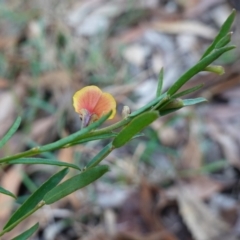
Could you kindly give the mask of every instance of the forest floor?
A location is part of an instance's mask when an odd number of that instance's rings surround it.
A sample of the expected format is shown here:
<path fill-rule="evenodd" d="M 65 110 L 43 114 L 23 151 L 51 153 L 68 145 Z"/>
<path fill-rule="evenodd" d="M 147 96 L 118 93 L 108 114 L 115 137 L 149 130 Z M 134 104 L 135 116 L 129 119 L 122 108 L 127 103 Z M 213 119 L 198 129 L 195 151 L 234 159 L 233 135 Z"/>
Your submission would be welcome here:
<path fill-rule="evenodd" d="M 59 139 L 79 130 L 80 121 L 72 106 L 72 94 L 86 85 L 97 85 L 105 91 L 114 95 L 118 104 L 116 117 L 110 123 L 120 121 L 122 108 L 126 105 L 134 111 L 154 98 L 160 69 L 164 67 L 164 80 L 163 89 L 166 90 L 177 78 L 198 61 L 204 51 L 214 38 L 233 7 L 238 8 L 238 2 L 222 0 L 158 0 L 121 0 L 17 1 L 0 1 L 0 138 L 5 133 L 17 116 L 22 116 L 21 127 L 0 152 L 0 157 L 16 153 L 37 145 L 43 145 Z M 161 118 L 144 131 L 144 136 L 135 139 L 125 146 L 111 153 L 104 162 L 112 168 L 110 172 L 93 184 L 36 213 L 1 239 L 8 240 L 37 220 L 41 227 L 32 239 L 37 240 L 200 240 L 240 240 L 240 76 L 239 57 L 240 17 L 238 13 L 233 29 L 233 42 L 238 48 L 221 57 L 216 63 L 225 67 L 225 74 L 220 76 L 210 73 L 201 73 L 194 77 L 186 87 L 203 83 L 204 87 L 189 97 L 203 96 L 210 102 L 186 108 Z M 56 167 L 41 165 L 14 165 L 1 169 L 0 185 L 18 196 L 17 202 L 4 195 L 0 195 L 0 227 L 2 227 L 13 211 L 22 202 L 43 182 L 56 171 Z M 41 155 L 82 166 L 106 144 L 106 140 L 92 142 Z"/>

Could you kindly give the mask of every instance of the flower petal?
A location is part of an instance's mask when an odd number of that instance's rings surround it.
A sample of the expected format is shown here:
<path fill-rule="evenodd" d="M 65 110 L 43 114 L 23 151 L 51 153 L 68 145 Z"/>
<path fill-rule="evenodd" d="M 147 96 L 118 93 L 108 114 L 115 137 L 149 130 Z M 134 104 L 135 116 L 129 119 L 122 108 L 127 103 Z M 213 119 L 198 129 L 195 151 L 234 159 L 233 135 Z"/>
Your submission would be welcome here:
<path fill-rule="evenodd" d="M 94 109 L 94 113 L 100 118 L 101 117 L 105 114 L 106 114 L 112 110 L 112 114 L 110 115 L 109 119 L 111 119 L 115 116 L 116 112 L 116 102 L 112 95 L 108 93 L 103 93 L 97 104 Z"/>
<path fill-rule="evenodd" d="M 87 110 L 92 114 L 94 113 L 94 109 L 98 103 L 103 93 L 102 92 L 97 86 L 87 86 L 76 92 L 73 97 L 73 104 L 74 108 L 77 113 L 82 114 L 82 109 L 86 109 Z"/>
<path fill-rule="evenodd" d="M 89 114 L 90 118 L 87 122 L 87 124 L 98 119 L 109 112 L 112 111 L 112 115 L 108 118 L 111 119 L 115 116 L 116 112 L 116 102 L 112 95 L 108 93 L 104 93 L 96 86 L 87 86 L 76 92 L 73 97 L 73 105 L 75 109 L 76 112 L 79 113 L 80 117 L 82 120 L 86 120 L 86 116 L 84 116 Z"/>

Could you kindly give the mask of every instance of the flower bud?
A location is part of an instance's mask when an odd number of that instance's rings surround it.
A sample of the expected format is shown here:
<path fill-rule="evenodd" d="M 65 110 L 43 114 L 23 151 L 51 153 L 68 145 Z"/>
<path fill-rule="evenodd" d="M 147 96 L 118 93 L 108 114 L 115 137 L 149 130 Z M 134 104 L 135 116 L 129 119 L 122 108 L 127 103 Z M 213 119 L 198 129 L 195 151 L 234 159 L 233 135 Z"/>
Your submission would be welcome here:
<path fill-rule="evenodd" d="M 184 107 L 184 103 L 182 99 L 178 98 L 177 99 L 173 99 L 169 104 L 165 106 L 161 109 L 159 110 L 162 110 L 175 109 Z"/>
<path fill-rule="evenodd" d="M 128 116 L 131 112 L 130 108 L 128 106 L 124 106 L 122 112 L 122 117 L 124 118 L 128 117 Z"/>

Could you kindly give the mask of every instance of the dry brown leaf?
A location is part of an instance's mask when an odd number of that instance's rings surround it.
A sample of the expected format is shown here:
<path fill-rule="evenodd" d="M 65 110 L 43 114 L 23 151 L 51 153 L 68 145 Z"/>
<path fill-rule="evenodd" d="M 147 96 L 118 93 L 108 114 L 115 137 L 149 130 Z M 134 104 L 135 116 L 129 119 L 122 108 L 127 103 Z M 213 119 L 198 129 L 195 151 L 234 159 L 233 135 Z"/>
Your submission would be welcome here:
<path fill-rule="evenodd" d="M 226 158 L 230 163 L 231 164 L 239 168 L 240 168 L 239 149 L 238 145 L 234 138 L 231 136 L 227 135 L 225 131 L 221 131 L 217 125 L 213 123 L 209 123 L 207 126 L 209 131 L 210 136 L 221 146 L 224 153 L 224 155 Z"/>
<path fill-rule="evenodd" d="M 24 86 L 21 84 L 17 84 L 19 85 L 15 85 L 14 91 L 1 91 L 0 94 L 0 110 L 1 108 L 0 115 L 0 127 L 1 125 L 0 132 L 0 138 L 6 132 L 15 120 L 16 111 L 18 104 L 20 104 L 22 99 L 24 95 L 26 90 Z"/>
<path fill-rule="evenodd" d="M 220 105 L 214 104 L 209 104 L 206 113 L 207 120 L 209 121 L 209 124 L 216 125 L 216 123 L 220 123 L 229 122 L 231 123 L 232 120 L 238 120 L 240 116 L 239 107 L 240 106 L 234 106 L 223 104 L 218 104 Z M 211 130 L 211 128 L 208 130 L 207 131 Z M 208 123 L 207 124 L 208 126 Z M 224 127 L 223 128 L 224 130 Z M 219 130 L 220 132 L 220 129 Z"/>
<path fill-rule="evenodd" d="M 83 238 L 83 240 L 176 240 L 178 239 L 171 235 L 163 231 L 157 231 L 153 233 L 147 234 L 143 234 L 145 235 L 131 232 L 133 233 L 131 233 L 119 232 L 113 236 L 109 236 L 102 228 L 98 228 L 91 231 L 91 233 Z"/>
<path fill-rule="evenodd" d="M 14 165 L 5 173 L 4 174 L 1 179 L 1 186 L 16 195 L 17 195 L 18 191 L 21 181 L 22 178 L 21 173 L 23 166 L 21 165 Z M 13 198 L 3 194 L 0 194 L 0 204 L 1 208 L 0 215 L 0 225 L 3 225 L 4 221 L 5 223 L 10 214 L 12 210 L 12 205 L 15 200 Z"/>
<path fill-rule="evenodd" d="M 98 227 L 98 228 L 91 229 L 91 232 L 83 237 L 82 240 L 112 240 L 112 238 L 108 236 L 107 235 L 105 231 L 104 231 L 102 227 Z"/>
<path fill-rule="evenodd" d="M 74 84 L 70 75 L 67 71 L 63 70 L 60 69 L 60 70 L 51 71 L 44 74 L 39 77 L 38 80 L 40 88 L 52 90 L 52 91 L 56 92 L 68 89 Z M 27 76 L 22 76 L 21 81 L 25 83 L 28 86 L 36 87 L 36 84 L 33 80 L 32 82 L 32 78 Z"/>
<path fill-rule="evenodd" d="M 125 60 L 134 65 L 140 68 L 144 66 L 146 59 L 149 54 L 149 48 L 145 46 L 143 46 L 139 44 L 132 44 L 125 48 L 124 53 L 123 51 L 123 56 Z"/>
<path fill-rule="evenodd" d="M 19 152 L 24 151 L 25 147 L 24 135 L 22 133 L 16 132 L 6 144 L 3 148 L 0 149 L 0 158 L 1 158 L 5 156 L 14 154 L 19 153 Z"/>
<path fill-rule="evenodd" d="M 9 82 L 5 79 L 0 77 L 0 89 L 4 89 L 8 87 L 9 86 Z"/>
<path fill-rule="evenodd" d="M 147 26 L 143 24 L 140 24 L 136 27 L 134 27 L 130 29 L 126 29 L 126 31 L 122 32 L 117 35 L 117 37 L 113 37 L 112 40 L 114 42 L 120 43 L 123 44 L 129 44 L 129 43 L 137 41 L 144 33 L 146 30 Z"/>
<path fill-rule="evenodd" d="M 64 148 L 60 150 L 58 154 L 58 158 L 61 162 L 62 161 L 70 163 L 73 163 L 73 160 L 74 148 Z M 81 202 L 77 196 L 76 192 L 73 193 L 65 197 L 62 201 L 69 201 L 74 208 L 75 209 L 79 209 L 81 205 Z M 65 180 L 72 176 L 71 172 L 73 172 L 76 170 L 70 169 L 70 173 L 63 179 Z"/>
<path fill-rule="evenodd" d="M 32 126 L 32 129 L 30 134 L 30 138 L 37 143 L 40 144 L 48 143 L 49 142 L 55 137 L 57 129 L 56 129 L 55 125 L 56 121 L 56 117 L 54 116 L 50 116 L 48 117 L 42 118 L 35 121 Z"/>
<path fill-rule="evenodd" d="M 144 235 L 135 233 L 121 233 L 117 234 L 117 236 L 113 239 L 116 240 L 176 240 L 178 239 L 173 236 L 174 235 L 170 235 L 164 231 L 156 231 L 156 232 Z"/>
<path fill-rule="evenodd" d="M 234 240 L 236 239 L 231 233 L 229 226 L 224 222 L 210 210 L 187 186 L 179 184 L 178 189 L 178 193 L 177 198 L 181 214 L 185 222 L 192 234 L 196 240 Z"/>
<path fill-rule="evenodd" d="M 187 144 L 183 147 L 181 157 L 181 161 L 180 163 L 182 168 L 186 169 L 199 170 L 202 164 L 202 152 L 200 148 L 199 133 L 200 132 L 199 127 L 199 122 L 197 122 L 193 120 L 190 124 L 189 129 L 190 127 L 189 134 L 189 138 Z"/>
<path fill-rule="evenodd" d="M 192 8 L 199 4 L 202 0 L 194 0 L 190 1 L 186 0 L 176 0 L 177 4 L 178 4 L 182 7 L 183 7 L 186 12 L 187 10 Z"/>
<path fill-rule="evenodd" d="M 0 127 L 1 125 L 0 132 L 0 137 L 3 136 L 8 129 L 12 124 L 15 119 L 14 118 L 15 113 L 16 109 L 16 105 L 15 103 L 14 96 L 11 92 L 7 91 L 9 92 L 1 92 L 0 95 L 0 110 L 1 108 L 0 115 Z"/>
<path fill-rule="evenodd" d="M 111 209 L 109 208 L 104 211 L 104 223 L 106 231 L 109 236 L 113 236 L 116 235 L 117 230 L 116 217 L 116 213 Z"/>
<path fill-rule="evenodd" d="M 140 212 L 142 216 L 145 221 L 149 226 L 149 228 L 151 231 L 164 230 L 164 228 L 161 222 L 161 219 L 155 213 L 154 209 L 156 205 L 155 199 L 154 199 L 159 193 L 159 189 L 154 186 L 149 184 L 145 179 L 142 179 L 141 183 L 140 200 L 139 198 L 140 204 Z"/>
<path fill-rule="evenodd" d="M 176 146 L 177 143 L 179 143 L 179 133 L 178 135 L 177 130 L 172 127 L 168 126 L 164 126 L 158 131 L 158 135 L 161 141 L 164 146 Z M 153 126 L 156 126 L 156 124 L 153 124 Z"/>
<path fill-rule="evenodd" d="M 239 76 L 235 76 L 235 77 L 228 78 L 227 80 L 220 82 L 211 88 L 211 93 L 212 95 L 216 95 L 220 94 L 226 97 L 227 98 L 232 98 L 237 96 L 238 98 L 240 90 L 240 85 Z M 233 92 L 233 96 L 232 94 Z"/>
<path fill-rule="evenodd" d="M 193 21 L 177 21 L 173 22 L 157 22 L 153 24 L 153 28 L 157 31 L 159 31 L 170 34 L 181 34 L 185 33 L 188 34 L 197 35 L 197 36 L 212 40 L 215 36 L 217 32 L 216 31 L 216 30 L 210 27 L 199 22 Z"/>
<path fill-rule="evenodd" d="M 16 43 L 17 39 L 15 38 L 9 37 L 5 37 L 2 35 L 1 34 L 0 43 L 0 49 L 1 51 L 5 51 L 10 49 L 13 48 Z"/>
<path fill-rule="evenodd" d="M 58 155 L 58 159 L 61 161 L 67 162 L 69 163 L 73 163 L 73 148 L 62 148 L 64 149 L 60 149 Z"/>
<path fill-rule="evenodd" d="M 190 170 L 188 169 L 196 170 L 200 169 L 200 168 L 202 164 L 202 153 L 200 149 L 199 143 L 196 138 L 193 137 L 195 136 L 190 136 L 188 141 L 187 145 L 183 148 L 181 156 L 181 166 L 182 168 Z"/>
<path fill-rule="evenodd" d="M 177 0 L 183 2 L 186 10 L 186 16 L 189 17 L 193 17 L 195 18 L 206 12 L 209 9 L 214 6 L 223 2 L 225 2 L 225 0 L 197 0 L 195 5 L 192 4 L 191 3 L 189 8 L 188 4 L 189 6 L 189 1 L 187 0 Z"/>
<path fill-rule="evenodd" d="M 223 185 L 216 181 L 206 176 L 199 176 L 201 175 L 193 177 L 192 177 L 187 181 L 182 182 L 182 185 L 183 183 L 185 188 L 186 188 L 194 195 L 198 198 L 201 199 L 207 199 L 213 194 L 222 190 L 223 186 Z M 171 198 L 176 198 L 178 194 L 178 186 L 173 186 L 166 190 L 166 195 Z"/>

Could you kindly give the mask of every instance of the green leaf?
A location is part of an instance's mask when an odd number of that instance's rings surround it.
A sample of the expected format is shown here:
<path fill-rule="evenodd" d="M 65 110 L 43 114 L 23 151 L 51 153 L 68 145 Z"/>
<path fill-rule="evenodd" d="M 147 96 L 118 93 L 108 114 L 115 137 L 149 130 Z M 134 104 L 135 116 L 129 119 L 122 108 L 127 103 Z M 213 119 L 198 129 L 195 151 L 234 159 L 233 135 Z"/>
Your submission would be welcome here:
<path fill-rule="evenodd" d="M 39 226 L 39 223 L 37 223 L 30 228 L 24 232 L 17 236 L 12 239 L 13 240 L 26 240 L 32 236 L 37 230 Z"/>
<path fill-rule="evenodd" d="M 21 117 L 18 117 L 8 131 L 5 135 L 0 141 L 0 147 L 1 149 L 12 136 L 17 130 L 20 125 L 21 121 Z"/>
<path fill-rule="evenodd" d="M 151 101 L 146 105 L 135 111 L 130 114 L 129 117 L 133 118 L 134 117 L 139 115 L 144 112 L 149 110 L 154 106 L 163 100 L 167 95 L 165 92 L 164 94 L 163 94 L 157 98 Z"/>
<path fill-rule="evenodd" d="M 157 90 L 156 97 L 159 97 L 161 95 L 163 83 L 164 71 L 164 70 L 162 67 L 159 74 L 158 85 Z"/>
<path fill-rule="evenodd" d="M 105 115 L 97 121 L 89 125 L 88 127 L 84 128 L 77 132 L 71 135 L 53 143 L 51 143 L 41 147 L 39 147 L 39 151 L 42 152 L 49 151 L 60 148 L 65 145 L 75 141 L 76 139 L 80 140 L 80 138 L 82 139 L 91 131 L 95 129 L 108 119 L 111 114 L 111 112 L 109 112 L 109 113 Z"/>
<path fill-rule="evenodd" d="M 215 38 L 211 45 L 206 50 L 201 58 L 202 59 L 204 58 L 212 52 L 217 44 L 218 42 L 219 44 L 220 40 L 228 34 L 230 30 L 234 20 L 235 19 L 236 11 L 234 8 L 232 12 L 223 24 L 218 34 Z"/>
<path fill-rule="evenodd" d="M 172 98 L 178 98 L 186 95 L 196 91 L 202 88 L 204 84 L 200 84 L 198 85 L 193 87 L 185 90 L 176 94 L 173 95 Z"/>
<path fill-rule="evenodd" d="M 44 197 L 49 191 L 59 184 L 60 181 L 65 177 L 68 172 L 68 168 L 65 168 L 51 177 L 36 190 L 24 203 L 20 206 L 18 210 L 16 210 L 6 224 L 3 229 L 9 228 L 9 231 L 13 228 L 19 223 L 21 219 L 24 219 L 24 216 L 31 212 Z"/>
<path fill-rule="evenodd" d="M 205 68 L 224 53 L 231 50 L 235 48 L 235 46 L 227 46 L 229 47 L 225 47 L 218 49 L 212 50 L 214 51 L 200 61 L 186 72 L 169 88 L 167 93 L 171 96 L 177 92 L 181 87 L 195 75 L 201 71 L 204 71 Z"/>
<path fill-rule="evenodd" d="M 227 45 L 231 40 L 232 34 L 234 33 L 230 32 L 225 36 L 216 44 L 215 49 L 218 49 L 223 47 Z"/>
<path fill-rule="evenodd" d="M 16 196 L 14 194 L 7 190 L 1 187 L 0 188 L 0 193 L 10 196 L 16 199 Z"/>
<path fill-rule="evenodd" d="M 7 163 L 10 164 L 39 164 L 50 165 L 54 165 L 62 167 L 68 167 L 73 168 L 78 170 L 82 170 L 77 166 L 69 163 L 56 160 L 45 159 L 41 158 L 19 158 L 21 159 L 11 160 Z"/>
<path fill-rule="evenodd" d="M 112 144 L 113 143 L 110 143 L 104 147 L 87 165 L 86 168 L 90 168 L 94 167 L 100 163 L 108 154 L 109 156 L 109 152 L 110 154 L 114 148 Z"/>
<path fill-rule="evenodd" d="M 159 117 L 159 115 L 157 111 L 153 111 L 151 112 L 147 112 L 140 115 L 132 120 L 126 127 L 122 129 L 118 135 L 113 141 L 113 146 L 116 148 L 118 148 L 124 145 L 129 141 L 131 140 L 133 136 L 137 134 L 138 132 L 142 131 L 145 127 L 149 125 Z"/>
<path fill-rule="evenodd" d="M 100 166 L 98 166 L 90 169 L 67 180 L 54 188 L 46 194 L 43 200 L 44 200 L 46 204 L 51 204 L 74 192 L 77 190 L 82 188 L 93 182 L 99 178 L 108 171 L 109 171 L 109 167 L 104 165 Z"/>
<path fill-rule="evenodd" d="M 207 102 L 207 99 L 200 97 L 201 98 L 189 99 L 184 99 L 183 101 L 184 107 L 197 104 L 204 102 Z"/>

